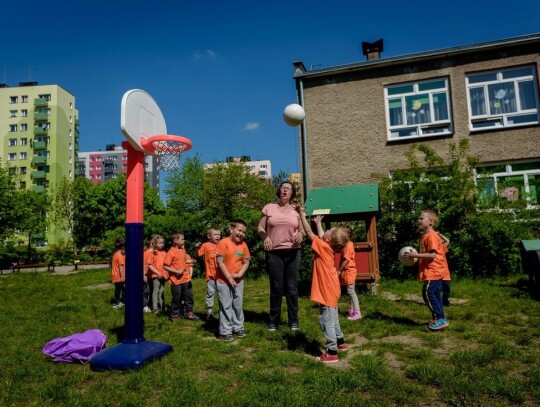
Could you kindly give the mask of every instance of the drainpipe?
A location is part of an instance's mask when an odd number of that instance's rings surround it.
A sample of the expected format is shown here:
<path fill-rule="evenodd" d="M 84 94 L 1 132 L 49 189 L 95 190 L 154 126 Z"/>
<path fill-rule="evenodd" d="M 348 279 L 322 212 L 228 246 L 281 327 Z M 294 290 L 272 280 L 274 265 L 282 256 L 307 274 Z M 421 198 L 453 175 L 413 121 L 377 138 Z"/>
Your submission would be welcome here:
<path fill-rule="evenodd" d="M 304 202 L 307 198 L 307 194 L 309 181 L 309 177 L 307 165 L 308 160 L 307 153 L 307 133 L 306 120 L 304 120 L 300 126 L 301 138 L 301 151 L 302 153 L 301 168 L 303 179 L 302 186 L 303 184 L 303 194 Z M 298 102 L 304 109 L 304 92 L 302 78 L 297 76 L 296 81 L 296 86 L 297 92 Z M 305 72 L 305 68 L 302 62 L 298 61 L 293 63 L 295 69 L 295 73 L 301 73 Z"/>

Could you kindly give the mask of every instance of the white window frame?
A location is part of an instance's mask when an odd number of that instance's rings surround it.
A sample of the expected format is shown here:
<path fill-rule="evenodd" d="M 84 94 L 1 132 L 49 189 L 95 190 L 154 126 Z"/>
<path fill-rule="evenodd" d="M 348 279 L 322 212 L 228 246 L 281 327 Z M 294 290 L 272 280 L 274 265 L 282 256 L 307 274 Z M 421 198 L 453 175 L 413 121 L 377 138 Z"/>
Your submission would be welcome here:
<path fill-rule="evenodd" d="M 27 158 L 27 152 L 20 152 L 19 159 L 22 160 L 26 160 Z"/>
<path fill-rule="evenodd" d="M 20 145 L 22 146 L 26 146 L 28 144 L 28 140 L 25 136 L 24 138 L 21 138 L 20 141 Z"/>
<path fill-rule="evenodd" d="M 15 161 L 16 159 L 16 155 L 17 157 L 16 153 L 8 153 L 8 161 Z"/>
<path fill-rule="evenodd" d="M 10 96 L 10 100 L 9 98 L 10 102 L 8 103 L 13 104 L 17 104 L 18 102 L 18 96 Z"/>
<path fill-rule="evenodd" d="M 387 141 L 396 141 L 443 136 L 453 134 L 453 124 L 449 83 L 449 77 L 438 77 L 418 81 L 389 85 L 384 88 L 386 122 L 387 130 Z M 446 112 L 447 118 L 438 120 L 434 118 L 435 108 L 435 97 L 439 94 L 443 94 L 446 99 Z M 397 124 L 392 124 L 392 114 L 390 108 L 392 103 L 399 103 L 401 110 L 401 123 Z M 430 118 L 426 123 L 407 123 L 413 115 L 429 114 Z M 418 109 L 418 113 L 414 112 L 415 107 L 412 107 L 413 112 L 407 116 L 408 107 L 406 102 L 421 102 L 421 98 L 427 99 L 427 103 L 422 103 Z M 430 89 L 428 85 L 443 82 L 444 86 Z M 426 109 L 429 111 L 425 114 Z M 399 91 L 400 87 L 403 91 Z"/>
<path fill-rule="evenodd" d="M 21 109 L 21 117 L 27 117 L 28 115 L 28 110 L 26 109 Z"/>
<path fill-rule="evenodd" d="M 20 126 L 20 130 L 21 132 L 26 131 L 28 131 L 28 125 L 25 123 L 21 123 Z"/>
<path fill-rule="evenodd" d="M 466 74 L 467 97 L 467 101 L 469 116 L 469 128 L 471 132 L 512 127 L 526 126 L 540 123 L 539 106 L 538 83 L 536 75 L 536 70 L 534 66 L 521 66 L 483 72 L 477 72 Z M 499 103 L 499 106 L 510 100 L 504 98 L 506 91 L 502 88 L 512 84 L 515 95 L 516 111 L 506 112 L 491 112 L 490 109 L 497 109 L 495 103 Z M 534 94 L 534 102 L 535 108 L 523 108 L 519 85 L 525 83 L 531 83 Z M 484 113 L 474 114 L 472 104 L 472 91 L 476 91 L 483 92 Z M 495 101 L 492 108 L 490 104 L 490 88 L 501 86 L 498 92 L 502 95 L 499 102 Z M 530 74 L 524 74 L 514 77 L 512 73 L 517 73 L 523 70 L 528 70 Z M 480 80 L 483 76 L 486 80 Z M 499 100 L 497 96 L 493 98 Z M 520 121 L 516 123 L 516 118 Z"/>
<path fill-rule="evenodd" d="M 8 141 L 8 146 L 17 146 L 17 139 L 15 138 L 10 138 Z"/>
<path fill-rule="evenodd" d="M 17 110 L 10 110 L 9 113 L 9 117 L 11 118 L 15 118 L 19 115 L 18 114 Z"/>
<path fill-rule="evenodd" d="M 9 127 L 9 132 L 16 132 L 17 130 L 17 125 L 15 124 L 10 124 Z"/>

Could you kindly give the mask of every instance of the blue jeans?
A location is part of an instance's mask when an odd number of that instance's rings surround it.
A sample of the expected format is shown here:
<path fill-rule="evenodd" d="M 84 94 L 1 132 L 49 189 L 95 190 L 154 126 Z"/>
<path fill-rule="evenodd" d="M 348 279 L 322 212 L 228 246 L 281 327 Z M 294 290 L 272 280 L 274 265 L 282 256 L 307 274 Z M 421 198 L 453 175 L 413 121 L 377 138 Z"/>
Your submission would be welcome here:
<path fill-rule="evenodd" d="M 433 319 L 440 319 L 445 317 L 444 314 L 443 305 L 441 296 L 442 292 L 442 280 L 427 280 L 429 281 L 424 281 L 422 293 L 423 297 L 425 303 L 429 309 L 432 315 Z"/>

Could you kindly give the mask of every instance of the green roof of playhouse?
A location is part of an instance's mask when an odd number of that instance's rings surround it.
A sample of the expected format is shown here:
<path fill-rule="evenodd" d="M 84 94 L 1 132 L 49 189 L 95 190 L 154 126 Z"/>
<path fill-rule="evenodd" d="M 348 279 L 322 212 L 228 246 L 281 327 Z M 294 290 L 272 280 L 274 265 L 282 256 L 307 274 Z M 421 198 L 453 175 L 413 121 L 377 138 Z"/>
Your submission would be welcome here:
<path fill-rule="evenodd" d="M 307 197 L 305 204 L 307 215 L 344 215 L 362 213 L 379 212 L 379 201 L 378 184 L 359 184 L 357 185 L 352 185 L 318 189 L 309 191 Z"/>
<path fill-rule="evenodd" d="M 525 251 L 533 251 L 540 250 L 540 239 L 535 239 L 533 240 L 522 240 L 521 242 Z"/>

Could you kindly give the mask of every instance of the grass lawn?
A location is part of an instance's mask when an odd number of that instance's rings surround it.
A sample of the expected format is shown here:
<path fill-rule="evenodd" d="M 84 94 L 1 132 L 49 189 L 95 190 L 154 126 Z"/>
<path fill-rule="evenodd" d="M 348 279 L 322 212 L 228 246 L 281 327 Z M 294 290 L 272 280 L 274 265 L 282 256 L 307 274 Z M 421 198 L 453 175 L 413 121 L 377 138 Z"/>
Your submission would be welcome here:
<path fill-rule="evenodd" d="M 88 365 L 54 363 L 40 351 L 49 340 L 96 328 L 108 335 L 107 345 L 111 346 L 122 340 L 123 309 L 112 309 L 110 304 L 113 288 L 107 283 L 111 271 L 103 269 L 62 276 L 51 273 L 18 273 L 0 277 L 2 308 L 0 315 L 0 406 L 293 406 L 477 406 L 540 405 L 540 302 L 528 293 L 525 278 L 516 277 L 503 280 L 455 280 L 452 285 L 453 305 L 445 310 L 451 325 L 445 331 L 431 332 L 427 329 L 428 309 L 419 300 L 421 285 L 415 281 L 382 281 L 378 297 L 365 292 L 360 295 L 363 318 L 357 321 L 339 320 L 351 349 L 341 354 L 342 360 L 335 365 L 324 365 L 314 360 L 323 348 L 324 338 L 318 323 L 318 308 L 304 295 L 299 302 L 301 331 L 292 333 L 284 325 L 275 332 L 267 332 L 268 282 L 264 279 L 246 281 L 244 304 L 247 337 L 228 343 L 216 340 L 215 325 L 185 320 L 172 323 L 163 315 L 145 314 L 145 337 L 149 340 L 172 344 L 173 352 L 134 371 L 93 372 Z M 205 281 L 196 278 L 194 285 L 196 311 L 204 311 Z M 342 296 L 340 307 L 342 314 L 348 309 L 347 298 Z M 166 294 L 170 299 L 170 289 L 167 285 Z"/>

